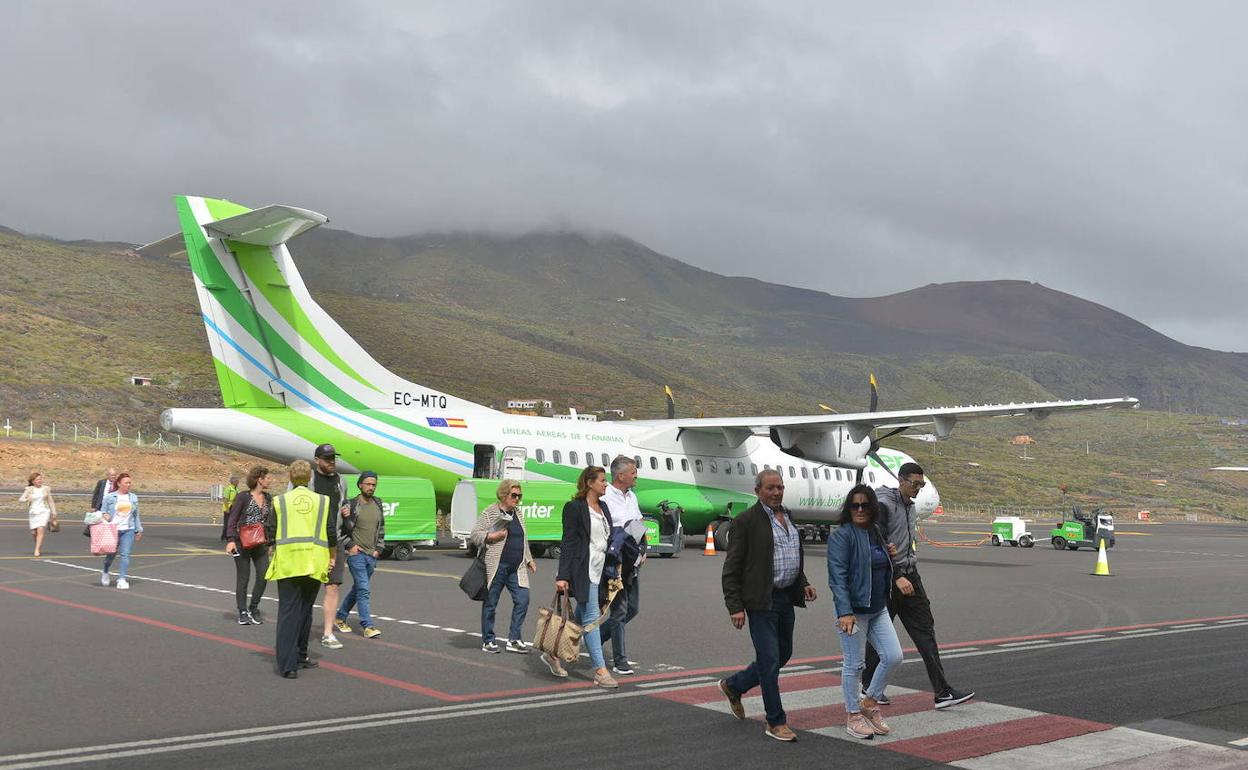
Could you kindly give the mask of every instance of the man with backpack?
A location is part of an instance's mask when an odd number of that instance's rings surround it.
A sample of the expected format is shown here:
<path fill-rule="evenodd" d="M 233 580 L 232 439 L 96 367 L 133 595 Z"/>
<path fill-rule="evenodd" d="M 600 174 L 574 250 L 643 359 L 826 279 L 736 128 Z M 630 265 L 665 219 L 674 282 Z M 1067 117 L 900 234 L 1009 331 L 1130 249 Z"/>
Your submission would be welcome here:
<path fill-rule="evenodd" d="M 381 632 L 373 624 L 370 605 L 371 593 L 371 579 L 384 546 L 384 517 L 381 499 L 374 496 L 379 478 L 374 471 L 364 471 L 358 477 L 357 484 L 360 494 L 350 500 L 341 517 L 340 542 L 354 583 L 338 609 L 333 623 L 340 632 L 350 632 L 347 619 L 353 607 L 358 611 L 363 636 L 370 639 L 380 636 Z"/>

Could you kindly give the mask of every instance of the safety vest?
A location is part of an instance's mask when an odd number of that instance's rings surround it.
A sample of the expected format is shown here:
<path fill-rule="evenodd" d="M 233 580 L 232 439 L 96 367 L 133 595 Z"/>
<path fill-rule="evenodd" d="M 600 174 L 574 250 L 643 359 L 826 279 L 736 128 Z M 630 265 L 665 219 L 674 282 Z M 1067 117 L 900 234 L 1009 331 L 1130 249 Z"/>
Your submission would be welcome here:
<path fill-rule="evenodd" d="M 330 551 L 327 536 L 329 498 L 299 486 L 273 499 L 277 521 L 277 532 L 274 555 L 266 574 L 267 581 L 293 577 L 310 576 L 322 582 L 328 581 Z"/>

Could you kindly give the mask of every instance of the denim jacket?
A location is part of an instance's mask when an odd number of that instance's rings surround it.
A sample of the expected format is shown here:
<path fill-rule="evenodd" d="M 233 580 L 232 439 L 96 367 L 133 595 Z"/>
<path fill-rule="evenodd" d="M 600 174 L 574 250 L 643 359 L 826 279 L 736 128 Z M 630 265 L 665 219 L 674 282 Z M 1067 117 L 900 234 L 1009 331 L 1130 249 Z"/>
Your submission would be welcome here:
<path fill-rule="evenodd" d="M 829 538 L 827 549 L 827 566 L 829 585 L 834 597 L 836 618 L 854 614 L 854 607 L 869 607 L 871 603 L 872 575 L 871 545 L 873 540 L 883 544 L 876 528 L 863 529 L 850 522 L 837 528 Z M 892 585 L 892 566 L 890 561 L 890 578 L 887 584 Z"/>
<path fill-rule="evenodd" d="M 110 521 L 114 521 L 116 514 L 116 506 L 119 493 L 113 492 L 105 496 L 100 509 L 100 512 L 107 515 Z M 137 497 L 134 493 L 128 493 L 131 505 L 131 519 L 133 526 L 133 530 L 137 532 L 144 532 L 143 528 L 139 515 L 139 505 Z"/>

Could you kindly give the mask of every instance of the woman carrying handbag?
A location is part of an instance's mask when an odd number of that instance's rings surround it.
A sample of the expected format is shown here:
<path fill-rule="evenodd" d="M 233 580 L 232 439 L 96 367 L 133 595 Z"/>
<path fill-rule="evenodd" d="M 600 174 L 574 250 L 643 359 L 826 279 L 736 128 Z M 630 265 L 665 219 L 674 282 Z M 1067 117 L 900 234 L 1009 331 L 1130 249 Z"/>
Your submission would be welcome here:
<path fill-rule="evenodd" d="M 268 491 L 272 476 L 267 468 L 255 465 L 249 472 L 246 480 L 247 490 L 237 494 L 226 516 L 226 552 L 232 556 L 236 572 L 236 602 L 239 625 L 259 625 L 264 622 L 259 609 L 259 604 L 267 586 L 265 576 L 269 560 L 269 545 L 274 540 L 276 524 L 271 495 Z M 254 564 L 255 580 L 249 605 L 247 589 Z"/>
<path fill-rule="evenodd" d="M 28 485 L 20 496 L 19 502 L 29 503 L 28 514 L 29 525 L 34 543 L 33 557 L 40 557 L 46 531 L 59 531 L 55 505 L 50 487 L 43 484 L 43 475 L 37 471 L 28 475 Z"/>
<path fill-rule="evenodd" d="M 141 541 L 143 529 L 139 515 L 139 507 L 137 496 L 131 492 L 132 479 L 129 473 L 120 473 L 117 478 L 117 490 L 105 496 L 100 512 L 105 520 L 117 533 L 116 553 L 107 553 L 104 559 L 100 581 L 101 585 L 106 586 L 110 584 L 109 570 L 116 557 L 120 555 L 120 560 L 116 587 L 120 590 L 129 590 L 128 571 L 132 546 Z"/>

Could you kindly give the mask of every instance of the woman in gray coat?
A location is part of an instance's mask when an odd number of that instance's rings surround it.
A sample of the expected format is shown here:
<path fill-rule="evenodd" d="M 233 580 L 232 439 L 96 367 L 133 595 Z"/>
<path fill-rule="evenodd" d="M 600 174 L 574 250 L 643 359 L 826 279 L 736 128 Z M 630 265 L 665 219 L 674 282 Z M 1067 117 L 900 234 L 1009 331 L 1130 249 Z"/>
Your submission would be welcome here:
<path fill-rule="evenodd" d="M 529 604 L 529 574 L 536 572 L 536 564 L 531 554 L 521 510 L 522 490 L 520 482 L 506 479 L 500 482 L 496 492 L 498 502 L 487 507 L 479 516 L 469 539 L 478 548 L 485 548 L 486 583 L 489 587 L 487 597 L 483 603 L 481 617 L 482 651 L 486 653 L 500 653 L 500 648 L 495 641 L 494 624 L 497 605 L 504 587 L 508 589 L 514 605 L 506 648 L 508 652 L 528 654 L 530 646 L 522 639 L 523 627 Z"/>

